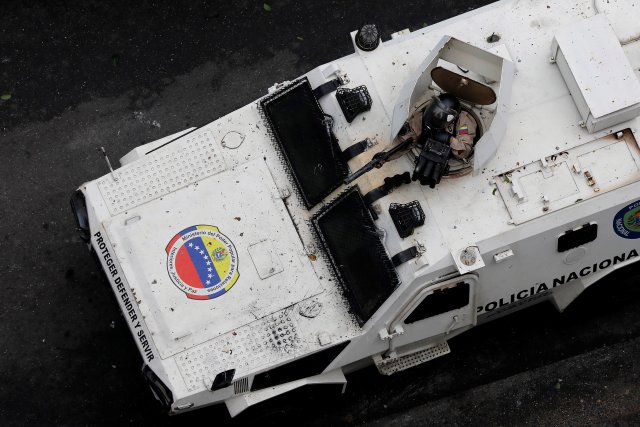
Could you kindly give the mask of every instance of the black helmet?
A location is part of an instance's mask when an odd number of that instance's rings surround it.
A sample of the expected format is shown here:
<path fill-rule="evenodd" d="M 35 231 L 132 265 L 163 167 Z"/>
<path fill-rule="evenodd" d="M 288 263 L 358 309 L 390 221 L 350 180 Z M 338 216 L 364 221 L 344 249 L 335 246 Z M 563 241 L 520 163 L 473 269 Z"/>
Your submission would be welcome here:
<path fill-rule="evenodd" d="M 430 129 L 428 130 L 444 129 L 448 124 L 457 119 L 460 111 L 460 103 L 456 97 L 450 94 L 444 93 L 433 97 L 423 113 L 423 130 Z"/>

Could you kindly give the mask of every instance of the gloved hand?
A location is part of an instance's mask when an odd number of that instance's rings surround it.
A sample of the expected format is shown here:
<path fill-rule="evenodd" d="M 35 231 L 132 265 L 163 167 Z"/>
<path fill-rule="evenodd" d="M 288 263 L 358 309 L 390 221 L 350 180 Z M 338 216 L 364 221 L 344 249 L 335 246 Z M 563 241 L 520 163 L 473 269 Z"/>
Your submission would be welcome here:
<path fill-rule="evenodd" d="M 451 152 L 451 147 L 447 145 L 430 138 L 428 138 L 421 152 L 412 175 L 412 181 L 419 180 L 421 185 L 429 185 L 431 189 L 440 182 L 443 175 L 448 171 L 449 167 L 448 163 Z"/>

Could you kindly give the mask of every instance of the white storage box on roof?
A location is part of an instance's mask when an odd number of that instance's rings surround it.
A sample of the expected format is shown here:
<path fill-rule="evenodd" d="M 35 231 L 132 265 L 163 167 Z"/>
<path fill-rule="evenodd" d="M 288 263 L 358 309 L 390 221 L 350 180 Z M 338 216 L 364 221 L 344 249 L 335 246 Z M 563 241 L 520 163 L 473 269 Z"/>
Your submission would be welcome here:
<path fill-rule="evenodd" d="M 584 125 L 590 133 L 596 132 L 626 121 L 640 115 L 640 85 L 628 60 L 605 14 L 599 14 L 556 31 L 552 46 L 552 58 L 557 64 L 578 109 Z"/>

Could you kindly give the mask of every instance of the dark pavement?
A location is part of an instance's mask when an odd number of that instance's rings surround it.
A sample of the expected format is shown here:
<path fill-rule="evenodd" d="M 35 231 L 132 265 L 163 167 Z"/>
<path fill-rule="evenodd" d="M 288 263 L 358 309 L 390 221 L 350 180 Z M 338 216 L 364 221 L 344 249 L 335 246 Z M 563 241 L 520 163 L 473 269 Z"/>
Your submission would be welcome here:
<path fill-rule="evenodd" d="M 477 387 L 414 407 L 398 414 L 394 414 L 371 423 L 371 427 L 386 426 L 391 427 L 410 426 L 418 424 L 465 425 L 479 425 L 483 424 L 547 426 L 552 425 L 637 425 L 640 407 L 638 384 L 640 380 L 640 364 L 636 355 L 640 352 L 640 338 L 600 349 L 579 355 L 536 369 L 523 372 L 487 385 Z"/>
<path fill-rule="evenodd" d="M 0 425 L 128 425 L 221 424 L 360 424 L 384 417 L 382 424 L 565 424 L 640 423 L 640 396 L 639 373 L 640 305 L 639 268 L 628 269 L 591 288 L 562 315 L 545 304 L 480 327 L 451 341 L 452 354 L 390 377 L 379 376 L 373 367 L 350 375 L 346 395 L 335 395 L 319 387 L 303 389 L 252 409 L 231 421 L 222 405 L 171 418 L 163 415 L 140 375 L 141 359 L 106 281 L 77 235 L 68 203 L 69 195 L 84 181 L 94 179 L 108 171 L 96 148 L 104 145 L 113 162 L 134 147 L 191 126 L 201 126 L 261 96 L 274 82 L 290 79 L 321 64 L 352 52 L 349 33 L 365 22 L 378 22 L 386 35 L 407 27 L 417 29 L 489 1 L 336 2 L 273 1 L 268 12 L 261 2 L 109 2 L 1 2 L 0 7 L 0 225 Z"/>

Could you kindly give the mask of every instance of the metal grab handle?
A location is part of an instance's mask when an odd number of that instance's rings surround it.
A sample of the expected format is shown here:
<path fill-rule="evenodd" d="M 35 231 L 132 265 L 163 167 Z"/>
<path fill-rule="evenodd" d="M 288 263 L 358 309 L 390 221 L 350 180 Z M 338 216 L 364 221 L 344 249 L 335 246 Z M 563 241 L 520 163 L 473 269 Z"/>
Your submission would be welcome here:
<path fill-rule="evenodd" d="M 452 319 L 452 322 L 446 330 L 444 335 L 448 335 L 455 325 L 459 323 L 460 320 L 458 315 L 454 315 Z"/>

